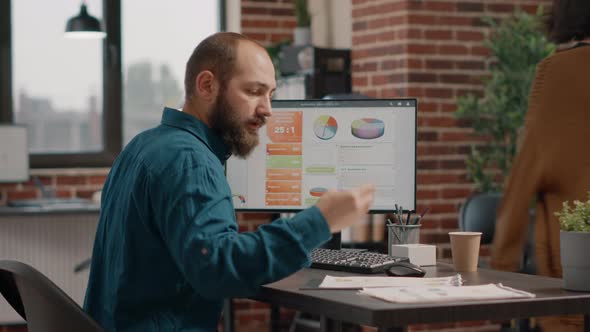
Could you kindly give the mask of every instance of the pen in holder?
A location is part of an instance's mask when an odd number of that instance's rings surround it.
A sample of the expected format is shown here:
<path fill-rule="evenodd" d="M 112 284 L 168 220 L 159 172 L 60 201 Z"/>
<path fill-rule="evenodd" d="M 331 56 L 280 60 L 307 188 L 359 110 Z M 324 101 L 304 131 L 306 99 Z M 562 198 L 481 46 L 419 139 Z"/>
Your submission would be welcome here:
<path fill-rule="evenodd" d="M 391 255 L 392 245 L 401 244 L 414 244 L 419 243 L 420 234 L 420 230 L 421 224 L 392 224 L 387 224 L 388 234 L 388 254 Z"/>

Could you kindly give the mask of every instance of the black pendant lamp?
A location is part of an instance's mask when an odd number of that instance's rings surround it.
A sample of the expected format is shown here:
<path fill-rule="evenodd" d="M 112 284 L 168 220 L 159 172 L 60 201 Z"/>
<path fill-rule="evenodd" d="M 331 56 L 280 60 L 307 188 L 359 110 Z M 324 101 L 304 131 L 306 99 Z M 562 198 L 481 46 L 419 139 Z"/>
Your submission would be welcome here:
<path fill-rule="evenodd" d="M 71 18 L 67 21 L 66 27 L 65 36 L 69 38 L 86 39 L 91 39 L 104 38 L 107 34 L 101 30 L 100 23 L 98 19 L 88 14 L 87 9 L 85 4 L 83 3 L 80 8 L 80 12 L 78 15 Z"/>

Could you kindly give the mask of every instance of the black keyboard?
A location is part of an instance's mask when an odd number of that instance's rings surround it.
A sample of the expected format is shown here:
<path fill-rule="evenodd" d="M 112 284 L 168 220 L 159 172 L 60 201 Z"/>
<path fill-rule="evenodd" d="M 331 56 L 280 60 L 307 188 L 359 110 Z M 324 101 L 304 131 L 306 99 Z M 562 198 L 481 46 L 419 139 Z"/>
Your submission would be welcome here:
<path fill-rule="evenodd" d="M 395 257 L 384 254 L 365 251 L 349 250 L 338 250 L 332 249 L 318 248 L 312 251 L 311 256 L 312 262 L 311 267 L 321 269 L 342 271 L 367 274 L 382 273 L 395 262 L 402 261 L 408 261 L 408 258 L 399 257 Z"/>

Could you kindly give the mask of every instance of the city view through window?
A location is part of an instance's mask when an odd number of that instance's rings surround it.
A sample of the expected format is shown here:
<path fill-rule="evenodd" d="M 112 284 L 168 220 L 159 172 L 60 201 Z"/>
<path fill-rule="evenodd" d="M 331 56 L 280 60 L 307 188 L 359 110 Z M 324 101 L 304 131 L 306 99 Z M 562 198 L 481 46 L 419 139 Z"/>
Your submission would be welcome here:
<path fill-rule="evenodd" d="M 13 37 L 13 94 L 15 123 L 27 125 L 30 153 L 76 153 L 101 151 L 103 147 L 102 116 L 103 111 L 102 40 L 71 40 L 63 37 L 66 20 L 79 12 L 80 1 L 66 0 L 55 2 L 47 2 L 32 0 L 12 1 Z M 203 38 L 219 30 L 219 0 L 173 0 L 174 5 L 164 0 L 147 0 L 143 1 L 123 0 L 121 4 L 122 18 L 121 22 L 123 78 L 123 145 L 144 129 L 156 126 L 160 122 L 163 106 L 178 108 L 182 106 L 184 85 L 183 80 L 186 61 L 194 48 Z M 103 17 L 102 0 L 86 0 L 88 12 L 99 19 Z"/>

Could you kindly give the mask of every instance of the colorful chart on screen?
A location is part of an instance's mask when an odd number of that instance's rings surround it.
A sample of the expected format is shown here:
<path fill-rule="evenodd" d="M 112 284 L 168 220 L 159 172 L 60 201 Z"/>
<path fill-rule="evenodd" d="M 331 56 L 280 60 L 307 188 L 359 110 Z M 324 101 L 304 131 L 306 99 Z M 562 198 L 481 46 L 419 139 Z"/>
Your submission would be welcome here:
<path fill-rule="evenodd" d="M 332 138 L 336 135 L 338 128 L 337 120 L 333 117 L 328 115 L 319 115 L 314 122 L 314 134 L 320 139 L 324 140 L 328 140 Z"/>
<path fill-rule="evenodd" d="M 322 187 L 315 187 L 311 189 L 310 188 L 309 193 L 310 195 L 316 197 L 321 197 L 326 191 L 327 193 L 327 189 Z"/>
<path fill-rule="evenodd" d="M 353 121 L 351 125 L 351 131 L 352 135 L 358 138 L 363 139 L 375 139 L 383 136 L 384 132 L 384 123 L 382 120 L 374 118 L 362 118 Z"/>

